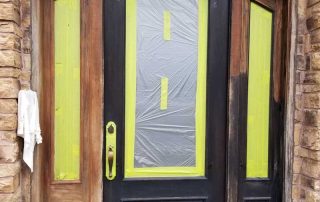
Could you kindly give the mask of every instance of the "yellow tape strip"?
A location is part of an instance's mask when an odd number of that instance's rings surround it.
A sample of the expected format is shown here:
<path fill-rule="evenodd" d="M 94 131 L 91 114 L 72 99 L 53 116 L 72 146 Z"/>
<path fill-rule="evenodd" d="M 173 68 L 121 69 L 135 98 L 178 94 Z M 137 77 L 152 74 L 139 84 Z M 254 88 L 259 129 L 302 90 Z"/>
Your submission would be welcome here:
<path fill-rule="evenodd" d="M 252 2 L 251 4 L 250 23 L 249 71 L 248 82 L 248 111 L 247 118 L 248 116 L 247 125 L 247 167 L 246 174 L 247 178 L 268 178 L 269 156 L 269 116 L 270 105 L 269 101 L 270 93 L 270 83 L 272 51 L 272 33 L 273 13 L 257 4 Z"/>
<path fill-rule="evenodd" d="M 136 17 L 137 15 L 136 0 L 127 0 L 126 3 L 126 57 L 125 66 L 126 70 L 125 79 L 125 97 L 126 95 L 125 104 L 125 139 L 126 144 L 125 149 L 125 176 L 128 177 L 128 173 L 132 173 L 134 166 L 134 155 L 135 133 L 135 126 L 136 122 L 135 118 L 136 100 L 136 62 L 137 56 L 136 58 L 137 27 Z"/>
<path fill-rule="evenodd" d="M 206 131 L 206 88 L 207 78 L 207 55 L 208 21 L 208 0 L 199 0 L 198 23 L 198 63 L 197 82 L 196 105 L 196 164 L 197 172 L 200 176 L 204 176 L 205 172 L 205 151 L 206 145 L 205 141 Z"/>
<path fill-rule="evenodd" d="M 55 91 L 54 106 L 55 104 L 54 125 L 54 180 L 80 180 L 80 82 L 80 1 L 76 0 L 60 0 L 58 1 L 54 1 L 54 8 L 55 12 L 54 19 L 54 32 L 55 58 L 54 56 L 55 70 L 54 86 Z"/>
<path fill-rule="evenodd" d="M 168 100 L 167 102 L 168 98 L 168 79 L 167 77 L 163 77 L 162 79 L 161 77 L 161 98 L 160 109 L 162 110 L 166 110 L 167 108 Z"/>
<path fill-rule="evenodd" d="M 163 34 L 164 40 L 171 40 L 171 15 L 169 11 L 164 11 L 163 13 L 164 25 L 164 29 Z"/>

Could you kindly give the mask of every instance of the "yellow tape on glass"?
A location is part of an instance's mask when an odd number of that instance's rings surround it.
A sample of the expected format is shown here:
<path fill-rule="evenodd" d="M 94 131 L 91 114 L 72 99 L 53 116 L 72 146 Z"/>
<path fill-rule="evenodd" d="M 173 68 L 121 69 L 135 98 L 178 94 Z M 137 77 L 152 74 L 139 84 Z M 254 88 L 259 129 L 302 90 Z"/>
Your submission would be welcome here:
<path fill-rule="evenodd" d="M 166 110 L 168 106 L 168 79 L 167 77 L 163 77 L 162 79 L 161 77 L 161 94 L 160 109 L 162 110 Z"/>
<path fill-rule="evenodd" d="M 171 40 L 171 16 L 170 11 L 164 11 L 163 13 L 164 23 L 164 27 L 163 34 L 164 40 Z"/>
<path fill-rule="evenodd" d="M 54 139 L 54 180 L 80 180 L 80 94 L 80 1 L 76 0 L 54 0 L 55 14 L 54 23 L 55 29 L 54 33 L 55 47 L 55 115 Z"/>
<path fill-rule="evenodd" d="M 267 178 L 268 176 L 269 128 L 269 112 L 270 82 L 272 35 L 272 23 L 273 13 L 255 3 L 251 3 L 250 26 L 249 68 L 248 87 L 248 98 L 247 131 L 247 165 L 246 176 L 249 178 Z"/>
<path fill-rule="evenodd" d="M 136 8 L 136 0 L 127 0 L 126 3 L 126 47 L 125 68 L 126 68 L 125 81 L 125 124 L 126 122 L 125 129 L 125 177 L 128 177 L 132 175 L 134 166 L 134 154 L 135 132 L 135 121 L 136 89 L 136 59 L 137 35 L 137 31 L 136 24 L 137 26 L 136 17 L 137 13 Z"/>

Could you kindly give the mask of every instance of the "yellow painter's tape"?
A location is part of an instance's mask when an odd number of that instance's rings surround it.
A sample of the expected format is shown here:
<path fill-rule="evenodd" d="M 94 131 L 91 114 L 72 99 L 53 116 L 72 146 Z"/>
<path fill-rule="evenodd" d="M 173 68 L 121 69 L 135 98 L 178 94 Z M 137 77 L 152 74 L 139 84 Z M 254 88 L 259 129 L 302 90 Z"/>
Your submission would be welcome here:
<path fill-rule="evenodd" d="M 163 13 L 164 27 L 163 34 L 164 40 L 171 40 L 171 15 L 169 11 L 164 11 Z"/>
<path fill-rule="evenodd" d="M 249 69 L 248 78 L 248 95 L 247 144 L 247 153 L 246 178 L 268 178 L 269 162 L 269 115 L 270 105 L 269 101 L 270 93 L 270 83 L 272 51 L 272 33 L 273 13 L 258 4 L 251 2 L 250 25 Z"/>
<path fill-rule="evenodd" d="M 161 77 L 161 97 L 160 108 L 161 110 L 165 110 L 167 109 L 168 101 L 168 79 L 167 77 L 163 77 L 162 79 Z"/>

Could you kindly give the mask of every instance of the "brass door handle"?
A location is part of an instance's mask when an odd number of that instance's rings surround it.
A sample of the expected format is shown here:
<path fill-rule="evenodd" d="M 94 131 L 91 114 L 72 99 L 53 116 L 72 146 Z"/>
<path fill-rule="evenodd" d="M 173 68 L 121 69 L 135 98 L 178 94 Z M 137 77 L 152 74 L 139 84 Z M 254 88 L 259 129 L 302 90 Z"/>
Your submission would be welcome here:
<path fill-rule="evenodd" d="M 116 150 L 117 152 L 116 145 L 116 133 L 117 135 L 116 124 L 113 122 L 108 122 L 108 123 L 106 126 L 106 150 L 106 166 L 105 175 L 108 180 L 114 180 L 116 176 Z"/>
<path fill-rule="evenodd" d="M 112 178 L 113 174 L 112 175 L 113 166 L 114 156 L 114 152 L 111 145 L 110 144 L 108 151 L 108 155 L 107 159 L 108 157 L 109 172 L 109 178 Z"/>

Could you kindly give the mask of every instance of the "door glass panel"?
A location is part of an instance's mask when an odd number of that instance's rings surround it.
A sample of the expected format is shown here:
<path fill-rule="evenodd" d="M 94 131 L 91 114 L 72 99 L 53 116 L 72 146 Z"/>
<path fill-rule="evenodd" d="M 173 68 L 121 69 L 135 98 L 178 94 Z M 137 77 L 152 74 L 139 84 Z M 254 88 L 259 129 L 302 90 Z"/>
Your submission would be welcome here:
<path fill-rule="evenodd" d="M 126 0 L 126 85 L 125 170 L 125 177 L 163 177 L 204 176 L 205 152 L 206 97 L 206 73 L 207 51 L 208 0 Z"/>
<path fill-rule="evenodd" d="M 264 178 L 268 177 L 268 162 L 269 128 L 270 78 L 271 65 L 272 31 L 272 23 L 273 13 L 255 3 L 251 3 L 250 28 L 249 74 L 248 82 L 248 104 L 247 127 L 247 168 L 246 173 L 248 178 L 255 178 L 260 177 Z"/>
<path fill-rule="evenodd" d="M 80 163 L 80 159 L 79 155 L 80 151 L 80 0 L 54 0 L 55 11 L 54 26 L 55 42 L 55 69 L 54 73 L 55 91 L 55 97 L 54 101 L 55 105 L 55 130 L 54 147 L 54 180 L 78 180 L 80 177 L 79 171 Z"/>

